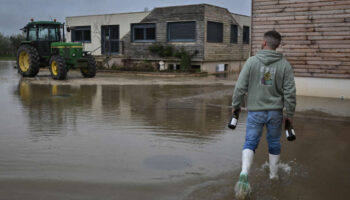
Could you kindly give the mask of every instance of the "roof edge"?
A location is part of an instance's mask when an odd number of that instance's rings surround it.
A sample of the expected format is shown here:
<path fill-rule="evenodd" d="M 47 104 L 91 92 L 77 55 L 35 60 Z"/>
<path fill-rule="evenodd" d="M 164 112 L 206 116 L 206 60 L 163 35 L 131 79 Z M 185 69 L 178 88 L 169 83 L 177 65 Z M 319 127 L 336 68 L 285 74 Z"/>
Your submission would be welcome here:
<path fill-rule="evenodd" d="M 132 14 L 136 14 L 143 13 L 147 14 L 151 13 L 152 10 L 148 11 L 133 12 L 117 13 L 102 14 L 98 14 L 84 15 L 70 16 L 64 17 L 67 18 L 83 17 L 101 16 L 112 15 L 119 15 Z"/>

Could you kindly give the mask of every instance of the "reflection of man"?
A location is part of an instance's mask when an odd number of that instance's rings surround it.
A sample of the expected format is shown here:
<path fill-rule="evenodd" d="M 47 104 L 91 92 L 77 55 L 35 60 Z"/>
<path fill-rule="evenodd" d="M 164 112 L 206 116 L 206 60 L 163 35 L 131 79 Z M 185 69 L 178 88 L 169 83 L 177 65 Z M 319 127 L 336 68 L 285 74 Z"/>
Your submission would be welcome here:
<path fill-rule="evenodd" d="M 270 179 L 278 179 L 278 168 L 277 164 L 279 160 L 280 151 L 280 140 L 283 117 L 283 107 L 285 107 L 287 115 L 286 120 L 292 121 L 296 104 L 296 91 L 292 67 L 283 56 L 275 51 L 280 44 L 281 40 L 281 35 L 275 31 L 269 31 L 264 34 L 262 46 L 262 50 L 258 52 L 256 56 L 250 57 L 246 62 L 239 76 L 232 99 L 233 112 L 236 110 L 240 111 L 240 104 L 243 96 L 248 92 L 247 104 L 248 114 L 246 128 L 246 136 L 242 156 L 242 170 L 236 188 L 237 195 L 247 195 L 250 191 L 250 186 L 248 182 L 248 174 L 252 163 L 255 150 L 257 147 L 262 134 L 263 126 L 266 125 L 267 131 L 267 137 L 269 154 L 270 174 Z"/>

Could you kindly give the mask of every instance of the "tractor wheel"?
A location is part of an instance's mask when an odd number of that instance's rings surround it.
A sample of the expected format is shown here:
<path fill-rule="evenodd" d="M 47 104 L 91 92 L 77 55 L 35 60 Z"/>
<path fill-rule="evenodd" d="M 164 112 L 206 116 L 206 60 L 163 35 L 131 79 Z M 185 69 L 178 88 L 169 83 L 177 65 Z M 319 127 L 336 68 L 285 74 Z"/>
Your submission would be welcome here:
<path fill-rule="evenodd" d="M 66 64 L 64 58 L 58 55 L 55 55 L 51 57 L 49 64 L 49 68 L 51 73 L 51 77 L 56 80 L 65 80 L 67 75 L 67 69 Z"/>
<path fill-rule="evenodd" d="M 87 55 L 86 57 L 88 60 L 87 66 L 85 67 L 81 67 L 81 71 L 82 75 L 86 78 L 90 78 L 95 77 L 96 73 L 96 63 L 95 58 L 91 55 Z"/>
<path fill-rule="evenodd" d="M 34 77 L 38 74 L 40 66 L 40 60 L 38 52 L 33 46 L 27 45 L 21 45 L 18 50 L 17 52 L 17 56 L 18 72 L 24 77 Z"/>

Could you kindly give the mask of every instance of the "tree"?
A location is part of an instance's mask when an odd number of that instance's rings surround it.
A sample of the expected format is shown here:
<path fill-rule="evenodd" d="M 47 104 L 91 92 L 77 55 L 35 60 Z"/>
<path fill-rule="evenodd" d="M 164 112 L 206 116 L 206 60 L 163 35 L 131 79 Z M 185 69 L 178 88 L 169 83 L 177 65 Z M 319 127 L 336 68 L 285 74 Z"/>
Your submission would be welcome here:
<path fill-rule="evenodd" d="M 0 35 L 0 56 L 16 56 L 17 50 L 21 43 L 21 41 L 25 40 L 25 38 L 23 34 L 17 34 L 10 36 L 4 36 L 1 32 Z"/>

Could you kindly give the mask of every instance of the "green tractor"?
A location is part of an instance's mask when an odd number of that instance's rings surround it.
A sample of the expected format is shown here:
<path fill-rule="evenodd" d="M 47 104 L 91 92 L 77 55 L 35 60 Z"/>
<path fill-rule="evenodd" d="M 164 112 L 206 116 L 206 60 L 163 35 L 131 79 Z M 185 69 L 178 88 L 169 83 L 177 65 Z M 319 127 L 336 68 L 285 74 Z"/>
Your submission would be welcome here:
<path fill-rule="evenodd" d="M 68 70 L 79 68 L 83 76 L 90 79 L 96 75 L 96 62 L 93 56 L 87 52 L 83 51 L 82 43 L 73 43 L 65 42 L 64 31 L 64 24 L 55 21 L 36 21 L 32 20 L 22 29 L 26 35 L 26 41 L 22 41 L 17 53 L 18 72 L 24 77 L 35 77 L 38 73 L 40 68 L 49 66 L 51 77 L 57 80 L 62 80 L 66 79 Z"/>

